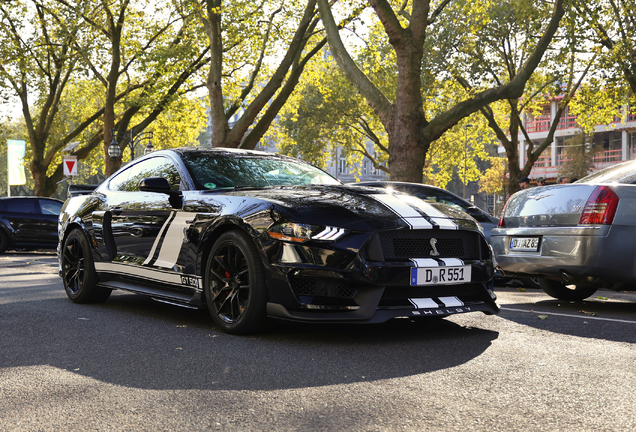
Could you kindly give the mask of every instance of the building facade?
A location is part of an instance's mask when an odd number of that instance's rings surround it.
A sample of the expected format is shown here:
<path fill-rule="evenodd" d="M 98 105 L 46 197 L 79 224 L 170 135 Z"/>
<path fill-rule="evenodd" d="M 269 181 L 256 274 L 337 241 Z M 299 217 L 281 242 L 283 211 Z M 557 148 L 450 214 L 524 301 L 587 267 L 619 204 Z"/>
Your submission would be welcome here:
<path fill-rule="evenodd" d="M 598 170 L 623 161 L 636 159 L 636 114 L 632 110 L 623 124 L 621 117 L 616 117 L 611 124 L 597 126 L 593 132 L 593 141 L 590 145 L 602 149 L 593 155 L 594 170 Z M 552 143 L 536 161 L 529 176 L 531 180 L 535 180 L 539 177 L 543 177 L 550 182 L 559 176 L 559 167 L 567 162 L 566 147 L 565 141 L 582 131 L 577 122 L 577 117 L 569 114 L 569 109 L 566 107 L 560 120 Z M 522 121 L 530 138 L 536 145 L 540 144 L 547 136 L 559 104 L 561 100 L 553 100 L 549 105 L 545 105 L 542 112 L 536 117 L 524 114 Z M 519 139 L 519 166 L 522 168 L 527 160 L 526 153 L 528 143 L 521 133 Z M 500 145 L 499 150 L 500 155 L 505 155 L 505 149 Z M 630 107 L 623 107 L 626 113 L 630 113 Z"/>

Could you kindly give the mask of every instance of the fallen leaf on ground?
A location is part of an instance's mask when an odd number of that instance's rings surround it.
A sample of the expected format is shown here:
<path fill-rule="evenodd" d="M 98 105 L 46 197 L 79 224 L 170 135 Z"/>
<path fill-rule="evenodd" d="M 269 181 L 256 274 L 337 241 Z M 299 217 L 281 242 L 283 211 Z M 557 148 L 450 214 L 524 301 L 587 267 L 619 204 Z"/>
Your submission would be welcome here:
<path fill-rule="evenodd" d="M 521 292 L 526 292 L 526 289 L 522 287 L 517 287 L 517 290 Z"/>
<path fill-rule="evenodd" d="M 546 315 L 538 315 L 538 318 L 542 320 L 544 320 L 548 318 L 548 316 Z"/>
<path fill-rule="evenodd" d="M 581 310 L 579 312 L 583 313 L 587 315 L 593 316 L 597 316 L 598 315 L 597 312 L 593 312 Z"/>
<path fill-rule="evenodd" d="M 606 300 L 610 299 L 607 297 L 598 296 L 597 299 Z"/>

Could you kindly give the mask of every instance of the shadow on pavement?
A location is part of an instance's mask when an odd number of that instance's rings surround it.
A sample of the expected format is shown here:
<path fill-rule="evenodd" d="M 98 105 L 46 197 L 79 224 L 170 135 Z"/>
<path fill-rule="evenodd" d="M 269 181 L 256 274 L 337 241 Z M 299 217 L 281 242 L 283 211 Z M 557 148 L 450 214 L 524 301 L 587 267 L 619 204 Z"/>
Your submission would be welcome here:
<path fill-rule="evenodd" d="M 583 301 L 572 302 L 553 299 L 522 302 L 507 304 L 500 304 L 501 308 L 500 317 L 520 324 L 547 331 L 574 336 L 619 342 L 636 343 L 636 293 L 616 293 L 609 291 L 602 291 Z"/>
<path fill-rule="evenodd" d="M 61 291 L 58 298 L 38 301 L 29 300 L 15 301 L 0 305 L 0 368 L 46 364 L 112 384 L 147 389 L 277 390 L 371 381 L 410 376 L 453 367 L 469 361 L 483 353 L 498 336 L 498 332 L 461 326 L 446 320 L 433 320 L 418 322 L 399 320 L 381 325 L 311 325 L 291 323 L 279 323 L 269 333 L 251 336 L 230 336 L 216 330 L 207 311 L 186 309 L 154 302 L 146 297 L 129 294 L 115 293 L 106 303 L 98 305 L 77 305 L 70 302 Z"/>

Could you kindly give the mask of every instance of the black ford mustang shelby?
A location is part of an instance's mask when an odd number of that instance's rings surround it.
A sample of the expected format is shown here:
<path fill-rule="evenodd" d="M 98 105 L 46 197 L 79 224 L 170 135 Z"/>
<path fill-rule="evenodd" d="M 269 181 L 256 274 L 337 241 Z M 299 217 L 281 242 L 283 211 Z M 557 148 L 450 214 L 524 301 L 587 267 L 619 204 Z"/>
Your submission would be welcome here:
<path fill-rule="evenodd" d="M 466 214 L 449 207 L 383 189 L 346 186 L 315 167 L 289 157 L 254 151 L 191 148 L 157 151 L 123 167 L 89 194 L 72 197 L 66 202 L 59 220 L 59 249 L 60 271 L 68 298 L 77 303 L 106 301 L 113 289 L 122 289 L 151 296 L 155 300 L 192 308 L 207 306 L 216 324 L 227 333 L 244 333 L 261 330 L 269 317 L 310 322 L 339 322 L 376 323 L 399 317 L 443 316 L 476 311 L 492 314 L 498 312 L 492 285 L 493 269 L 491 252 L 477 223 Z"/>

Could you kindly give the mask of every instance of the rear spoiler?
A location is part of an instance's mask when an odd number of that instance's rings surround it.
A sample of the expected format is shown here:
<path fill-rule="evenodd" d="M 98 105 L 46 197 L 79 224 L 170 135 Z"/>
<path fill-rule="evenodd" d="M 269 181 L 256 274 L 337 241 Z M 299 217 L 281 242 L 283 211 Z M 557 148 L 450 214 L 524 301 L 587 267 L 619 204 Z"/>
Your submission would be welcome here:
<path fill-rule="evenodd" d="M 88 185 L 70 184 L 68 190 L 69 198 L 82 195 L 86 195 L 91 193 L 99 186 L 97 185 Z"/>

